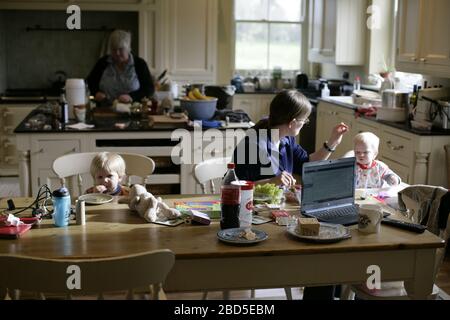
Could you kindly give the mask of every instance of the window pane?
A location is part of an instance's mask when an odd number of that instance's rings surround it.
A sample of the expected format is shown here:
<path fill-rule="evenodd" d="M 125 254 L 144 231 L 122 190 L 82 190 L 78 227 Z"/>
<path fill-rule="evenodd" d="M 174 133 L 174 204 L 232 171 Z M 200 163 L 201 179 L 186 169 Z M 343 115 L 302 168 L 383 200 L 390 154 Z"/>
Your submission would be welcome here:
<path fill-rule="evenodd" d="M 269 17 L 270 20 L 280 21 L 297 22 L 301 21 L 301 16 L 302 0 L 270 0 Z"/>
<path fill-rule="evenodd" d="M 268 0 L 235 0 L 235 20 L 262 20 L 267 19 Z"/>
<path fill-rule="evenodd" d="M 235 69 L 267 69 L 268 40 L 268 28 L 267 24 L 261 23 L 236 23 L 236 36 Z"/>
<path fill-rule="evenodd" d="M 270 48 L 269 55 L 270 59 L 269 64 L 269 68 L 271 69 L 278 66 L 285 70 L 295 70 L 300 69 L 301 51 L 301 26 L 297 24 L 270 24 Z"/>

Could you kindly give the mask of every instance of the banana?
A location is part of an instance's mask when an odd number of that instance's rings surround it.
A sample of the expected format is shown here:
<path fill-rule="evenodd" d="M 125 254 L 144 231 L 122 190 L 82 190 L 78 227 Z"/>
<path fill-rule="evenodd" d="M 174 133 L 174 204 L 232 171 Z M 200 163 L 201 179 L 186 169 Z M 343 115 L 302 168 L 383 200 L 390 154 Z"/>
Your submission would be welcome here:
<path fill-rule="evenodd" d="M 192 100 L 197 100 L 196 96 L 194 95 L 193 91 L 190 91 L 188 94 L 189 99 Z"/>
<path fill-rule="evenodd" d="M 191 92 L 193 92 L 193 95 L 199 100 L 208 100 L 206 96 L 205 96 L 200 92 L 198 88 L 194 88 Z"/>

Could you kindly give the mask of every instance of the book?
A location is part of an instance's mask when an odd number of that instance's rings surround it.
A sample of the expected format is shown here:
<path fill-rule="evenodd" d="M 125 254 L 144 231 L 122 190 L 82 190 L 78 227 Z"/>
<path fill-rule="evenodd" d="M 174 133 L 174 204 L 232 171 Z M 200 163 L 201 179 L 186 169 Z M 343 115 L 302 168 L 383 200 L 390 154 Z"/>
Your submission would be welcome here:
<path fill-rule="evenodd" d="M 208 215 L 210 219 L 220 219 L 220 215 L 221 211 L 220 201 L 175 201 L 174 204 L 175 208 L 183 214 L 190 214 L 191 210 L 199 211 Z"/>

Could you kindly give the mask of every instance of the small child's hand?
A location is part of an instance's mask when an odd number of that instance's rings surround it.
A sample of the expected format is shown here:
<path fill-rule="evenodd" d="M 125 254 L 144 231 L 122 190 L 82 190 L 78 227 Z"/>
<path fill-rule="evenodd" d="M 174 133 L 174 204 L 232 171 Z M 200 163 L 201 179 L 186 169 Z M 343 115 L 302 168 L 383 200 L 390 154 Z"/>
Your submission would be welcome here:
<path fill-rule="evenodd" d="M 98 186 L 94 186 L 93 191 L 93 193 L 103 193 L 107 191 L 107 188 L 103 185 L 96 185 Z"/>
<path fill-rule="evenodd" d="M 400 181 L 399 180 L 396 175 L 390 175 L 387 179 L 388 184 L 392 186 L 394 186 L 398 185 Z"/>

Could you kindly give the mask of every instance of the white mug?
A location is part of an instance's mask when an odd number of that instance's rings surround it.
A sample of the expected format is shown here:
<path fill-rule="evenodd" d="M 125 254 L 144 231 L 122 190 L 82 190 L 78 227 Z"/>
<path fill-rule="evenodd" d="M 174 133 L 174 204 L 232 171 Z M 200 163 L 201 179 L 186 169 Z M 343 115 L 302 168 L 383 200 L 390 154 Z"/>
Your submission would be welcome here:
<path fill-rule="evenodd" d="M 380 228 L 381 222 L 383 215 L 382 207 L 378 205 L 370 204 L 363 204 L 359 206 L 358 213 L 358 231 L 365 233 L 380 233 Z"/>

